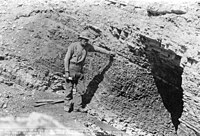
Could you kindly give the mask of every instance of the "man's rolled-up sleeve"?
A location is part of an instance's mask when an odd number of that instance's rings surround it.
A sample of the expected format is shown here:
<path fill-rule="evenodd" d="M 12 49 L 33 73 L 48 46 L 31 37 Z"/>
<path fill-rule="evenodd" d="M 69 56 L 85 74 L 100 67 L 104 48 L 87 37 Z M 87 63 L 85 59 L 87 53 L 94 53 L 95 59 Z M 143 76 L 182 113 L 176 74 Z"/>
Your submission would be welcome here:
<path fill-rule="evenodd" d="M 70 60 L 73 54 L 73 45 L 70 45 L 68 48 L 67 53 L 66 53 L 64 61 L 65 71 L 69 71 L 69 66 Z"/>
<path fill-rule="evenodd" d="M 92 45 L 88 45 L 90 53 L 91 52 L 99 52 L 105 54 L 110 54 L 110 51 L 107 50 L 97 46 Z"/>

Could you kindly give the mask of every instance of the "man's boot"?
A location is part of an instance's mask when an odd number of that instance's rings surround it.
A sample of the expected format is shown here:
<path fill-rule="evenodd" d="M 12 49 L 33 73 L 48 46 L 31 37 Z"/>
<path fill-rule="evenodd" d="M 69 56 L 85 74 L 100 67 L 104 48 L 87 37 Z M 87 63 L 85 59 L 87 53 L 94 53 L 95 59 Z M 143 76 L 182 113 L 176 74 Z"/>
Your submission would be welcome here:
<path fill-rule="evenodd" d="M 71 112 L 72 110 L 72 104 L 71 101 L 69 105 L 64 105 L 64 111 L 67 112 Z"/>
<path fill-rule="evenodd" d="M 79 109 L 75 109 L 74 112 L 76 112 L 87 113 L 89 111 L 85 108 L 77 108 Z"/>

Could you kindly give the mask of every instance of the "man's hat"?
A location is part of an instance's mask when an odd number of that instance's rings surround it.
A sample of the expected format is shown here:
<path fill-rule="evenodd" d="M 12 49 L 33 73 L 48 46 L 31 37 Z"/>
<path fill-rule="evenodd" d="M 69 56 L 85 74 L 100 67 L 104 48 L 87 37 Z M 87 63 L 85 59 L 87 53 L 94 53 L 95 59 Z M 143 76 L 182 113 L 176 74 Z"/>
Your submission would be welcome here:
<path fill-rule="evenodd" d="M 88 31 L 84 31 L 79 34 L 79 38 L 84 38 L 82 39 L 90 40 L 89 32 Z"/>

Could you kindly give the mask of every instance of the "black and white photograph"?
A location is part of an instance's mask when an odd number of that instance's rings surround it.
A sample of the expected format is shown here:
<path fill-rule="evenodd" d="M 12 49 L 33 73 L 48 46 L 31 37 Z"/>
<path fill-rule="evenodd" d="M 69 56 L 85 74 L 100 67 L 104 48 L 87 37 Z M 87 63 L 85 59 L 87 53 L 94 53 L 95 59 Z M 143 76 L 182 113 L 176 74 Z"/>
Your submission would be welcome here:
<path fill-rule="evenodd" d="M 200 0 L 0 0 L 0 136 L 200 136 Z"/>

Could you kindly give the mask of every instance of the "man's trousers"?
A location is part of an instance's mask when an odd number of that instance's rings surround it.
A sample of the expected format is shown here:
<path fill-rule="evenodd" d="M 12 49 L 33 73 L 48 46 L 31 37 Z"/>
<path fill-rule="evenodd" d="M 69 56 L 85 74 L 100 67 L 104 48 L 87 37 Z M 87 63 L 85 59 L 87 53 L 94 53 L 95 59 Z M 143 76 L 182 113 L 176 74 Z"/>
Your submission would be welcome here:
<path fill-rule="evenodd" d="M 70 80 L 66 79 L 66 84 L 65 82 L 66 87 L 65 94 L 66 98 L 65 96 L 65 101 L 64 106 L 68 107 L 70 109 L 72 105 L 74 105 L 73 109 L 76 110 L 80 108 L 82 108 L 82 96 L 85 92 L 86 90 L 85 88 L 84 77 L 81 71 L 75 66 L 71 66 L 70 68 L 70 72 L 69 74 L 71 78 L 72 76 L 72 80 Z"/>

